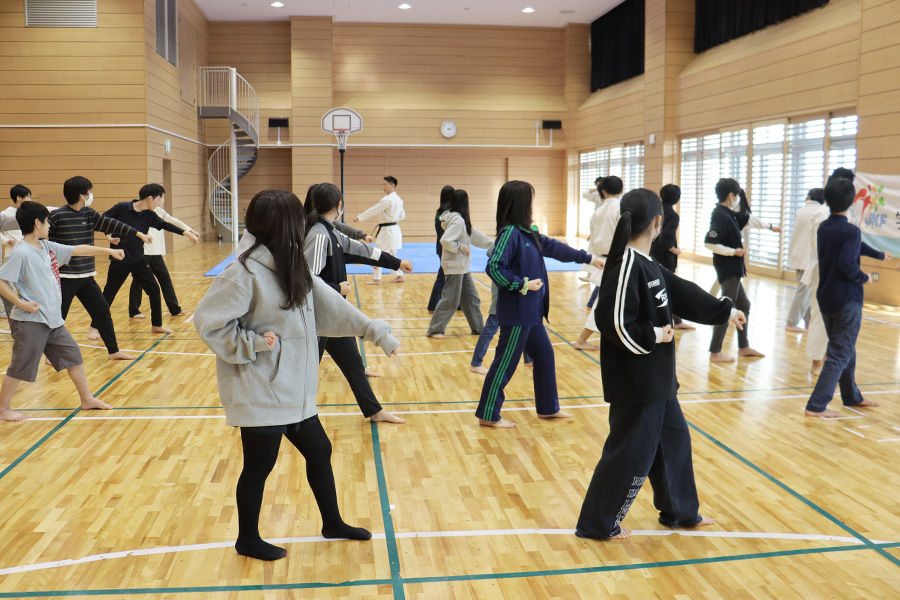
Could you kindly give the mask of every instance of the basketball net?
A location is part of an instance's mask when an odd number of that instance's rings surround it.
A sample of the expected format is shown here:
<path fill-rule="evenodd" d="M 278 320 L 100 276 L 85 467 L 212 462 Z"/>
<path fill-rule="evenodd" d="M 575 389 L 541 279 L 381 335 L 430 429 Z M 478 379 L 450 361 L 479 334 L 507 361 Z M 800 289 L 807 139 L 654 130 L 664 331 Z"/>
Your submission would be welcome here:
<path fill-rule="evenodd" d="M 339 151 L 344 152 L 346 149 L 349 132 L 345 131 L 336 131 L 335 133 L 336 139 L 337 137 Z"/>

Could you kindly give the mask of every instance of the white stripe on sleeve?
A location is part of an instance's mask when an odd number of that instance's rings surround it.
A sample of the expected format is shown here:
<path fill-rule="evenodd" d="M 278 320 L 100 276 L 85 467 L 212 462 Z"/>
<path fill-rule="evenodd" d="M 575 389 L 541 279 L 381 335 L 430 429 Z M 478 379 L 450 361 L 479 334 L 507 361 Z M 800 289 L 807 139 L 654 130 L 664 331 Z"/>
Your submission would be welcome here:
<path fill-rule="evenodd" d="M 636 354 L 649 354 L 650 351 L 644 349 L 637 344 L 626 331 L 623 325 L 624 317 L 624 299 L 626 289 L 630 278 L 631 270 L 635 260 L 634 252 L 631 248 L 627 247 L 624 255 L 618 281 L 614 309 L 614 323 L 615 329 L 625 347 L 632 352 Z"/>

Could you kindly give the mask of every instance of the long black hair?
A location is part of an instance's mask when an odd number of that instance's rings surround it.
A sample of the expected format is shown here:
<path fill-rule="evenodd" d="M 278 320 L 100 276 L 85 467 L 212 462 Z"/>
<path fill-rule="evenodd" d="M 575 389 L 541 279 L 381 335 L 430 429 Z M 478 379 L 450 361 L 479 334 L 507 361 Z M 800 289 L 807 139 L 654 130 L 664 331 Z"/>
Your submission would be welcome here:
<path fill-rule="evenodd" d="M 304 207 L 306 214 L 306 222 L 305 231 L 307 232 L 318 222 L 318 217 L 329 213 L 343 201 L 343 197 L 339 188 L 335 185 L 331 183 L 321 183 L 310 186 L 304 203 Z"/>
<path fill-rule="evenodd" d="M 497 235 L 508 225 L 516 226 L 531 231 L 532 219 L 532 206 L 535 192 L 533 186 L 527 182 L 515 180 L 506 183 L 501 187 L 498 198 L 496 217 Z M 536 242 L 540 243 L 537 234 L 532 231 Z"/>
<path fill-rule="evenodd" d="M 661 216 L 663 212 L 662 203 L 658 195 L 650 190 L 641 188 L 627 192 L 623 197 L 620 204 L 621 216 L 616 227 L 607 260 L 607 269 L 621 261 L 628 242 L 642 234 L 651 226 L 657 216 Z M 601 281 L 601 289 L 606 285 L 617 285 L 608 277 L 603 277 Z"/>
<path fill-rule="evenodd" d="M 451 209 L 453 201 L 454 188 L 449 185 L 444 185 L 440 193 L 439 206 L 437 212 L 438 216 Z"/>
<path fill-rule="evenodd" d="M 453 200 L 449 209 L 450 211 L 459 213 L 463 218 L 465 223 L 467 234 L 471 236 L 472 228 L 469 207 L 469 198 L 467 192 L 461 189 L 455 189 L 453 196 Z"/>
<path fill-rule="evenodd" d="M 259 246 L 265 246 L 273 256 L 275 267 L 275 274 L 285 298 L 281 308 L 287 310 L 302 307 L 313 286 L 312 277 L 303 250 L 306 218 L 299 199 L 294 193 L 286 190 L 263 190 L 255 195 L 247 208 L 245 219 L 247 231 L 256 237 L 254 244 L 240 256 L 239 261 L 246 269 L 246 262 L 252 252 Z"/>

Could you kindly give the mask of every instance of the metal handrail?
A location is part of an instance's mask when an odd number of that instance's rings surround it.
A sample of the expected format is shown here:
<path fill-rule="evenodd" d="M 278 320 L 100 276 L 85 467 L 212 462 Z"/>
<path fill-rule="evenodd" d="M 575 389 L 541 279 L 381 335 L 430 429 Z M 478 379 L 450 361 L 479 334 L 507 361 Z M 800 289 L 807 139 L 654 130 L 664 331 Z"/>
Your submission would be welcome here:
<path fill-rule="evenodd" d="M 258 140 L 259 130 L 259 103 L 258 96 L 253 87 L 231 67 L 200 67 L 200 106 L 207 108 L 228 108 L 230 114 L 239 114 L 253 130 L 250 136 Z M 238 176 L 236 159 L 237 153 L 233 133 L 231 139 L 225 142 L 212 153 L 208 162 L 209 186 L 209 207 L 215 218 L 234 233 L 237 227 L 237 207 L 233 192 L 222 184 L 233 176 L 236 180 L 230 182 L 234 188 Z"/>

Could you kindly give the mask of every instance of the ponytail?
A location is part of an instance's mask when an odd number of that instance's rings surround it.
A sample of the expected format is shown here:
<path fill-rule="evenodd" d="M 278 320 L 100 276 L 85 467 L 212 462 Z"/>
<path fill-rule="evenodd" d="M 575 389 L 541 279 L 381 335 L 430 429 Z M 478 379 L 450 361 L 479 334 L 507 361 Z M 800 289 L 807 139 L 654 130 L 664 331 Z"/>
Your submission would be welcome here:
<path fill-rule="evenodd" d="M 306 232 L 317 223 L 319 216 L 329 213 L 340 204 L 343 199 L 342 193 L 338 187 L 330 183 L 321 183 L 315 184 L 309 188 L 304 204 L 304 208 L 307 216 L 306 223 Z"/>
<path fill-rule="evenodd" d="M 621 262 L 627 245 L 631 240 L 644 233 L 651 225 L 657 216 L 662 215 L 662 203 L 658 195 L 648 189 L 636 189 L 630 191 L 623 196 L 620 205 L 621 216 L 617 224 L 606 263 L 605 271 Z M 616 285 L 604 276 L 601 281 L 601 293 L 605 285 Z"/>

